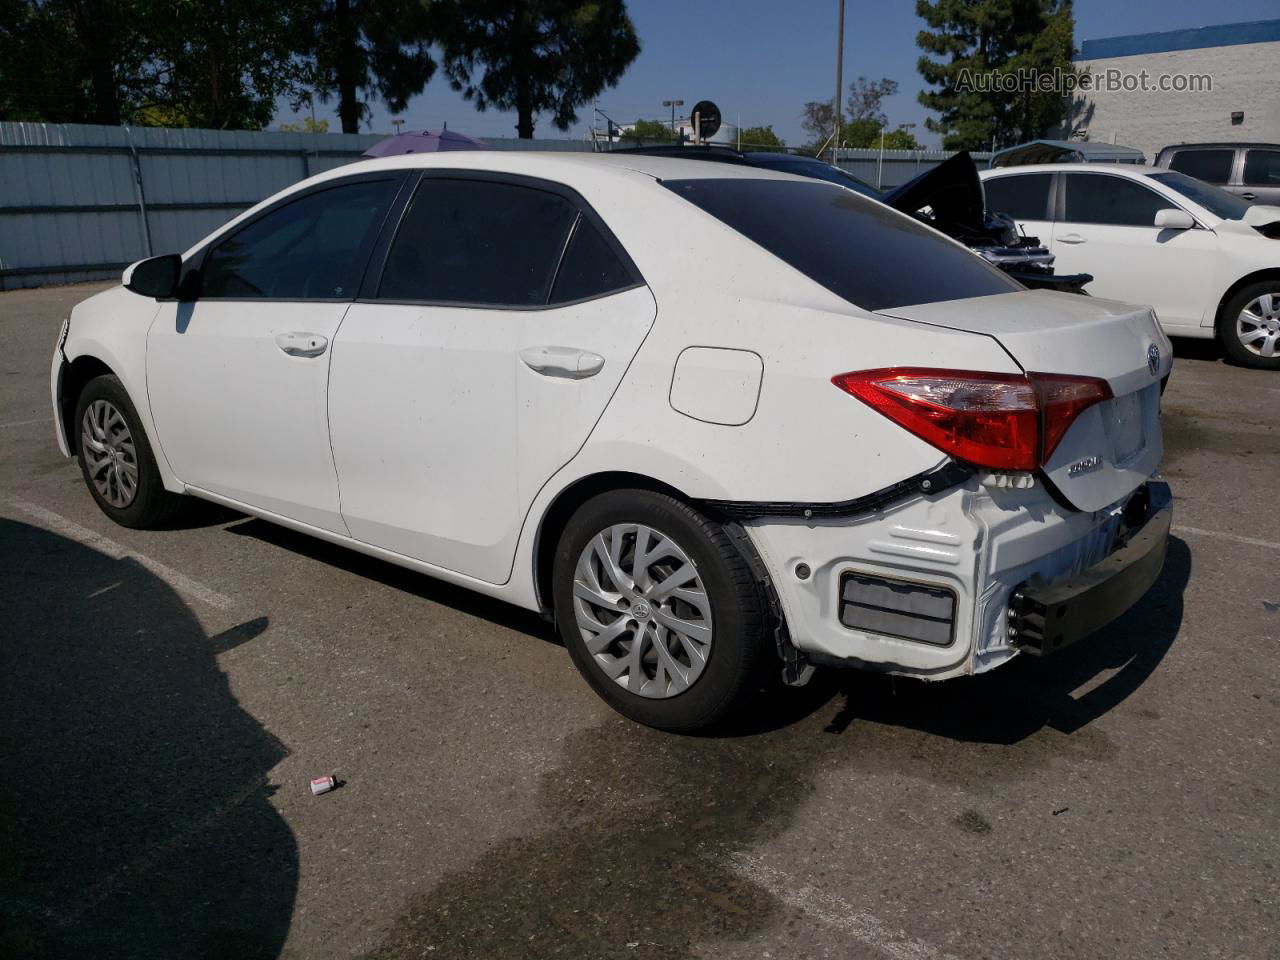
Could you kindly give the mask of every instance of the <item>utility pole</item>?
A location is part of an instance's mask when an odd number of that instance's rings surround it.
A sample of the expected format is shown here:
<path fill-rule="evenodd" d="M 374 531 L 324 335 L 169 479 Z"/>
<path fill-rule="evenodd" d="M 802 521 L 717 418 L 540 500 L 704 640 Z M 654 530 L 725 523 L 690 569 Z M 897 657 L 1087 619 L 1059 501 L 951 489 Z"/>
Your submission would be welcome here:
<path fill-rule="evenodd" d="M 397 136 L 400 132 L 401 128 L 405 121 L 401 118 L 391 119 L 391 123 L 396 130 Z"/>
<path fill-rule="evenodd" d="M 676 108 L 684 105 L 683 99 L 674 99 L 672 100 L 665 100 L 662 102 L 663 106 L 671 108 L 671 130 L 674 139 L 676 129 L 675 122 Z"/>
<path fill-rule="evenodd" d="M 844 34 L 845 6 L 845 0 L 839 0 L 839 8 L 837 38 L 836 85 L 834 108 L 834 131 L 832 143 L 832 165 L 836 165 L 842 121 L 841 105 Z"/>

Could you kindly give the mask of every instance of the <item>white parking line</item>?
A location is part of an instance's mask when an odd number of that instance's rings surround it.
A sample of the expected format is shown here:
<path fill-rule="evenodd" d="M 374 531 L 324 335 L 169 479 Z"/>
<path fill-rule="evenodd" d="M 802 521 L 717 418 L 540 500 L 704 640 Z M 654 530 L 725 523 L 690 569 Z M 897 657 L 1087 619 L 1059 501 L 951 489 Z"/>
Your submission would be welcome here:
<path fill-rule="evenodd" d="M 839 929 L 866 946 L 893 960 L 957 960 L 954 955 L 941 952 L 920 940 L 908 937 L 905 932 L 892 929 L 873 915 L 861 911 L 840 897 L 798 881 L 783 871 L 767 866 L 759 860 L 742 854 L 731 857 L 731 865 L 740 875 L 764 888 L 790 906 L 808 914 L 829 925 Z"/>
<path fill-rule="evenodd" d="M 1280 542 L 1276 542 L 1236 535 L 1189 526 L 1173 525 L 1172 532 L 1178 534 L 1186 534 L 1230 541 L 1237 543 L 1261 547 L 1280 551 Z"/>
<path fill-rule="evenodd" d="M 228 610 L 236 605 L 232 599 L 172 568 L 124 546 L 45 508 L 16 497 L 9 497 L 8 502 L 15 508 L 33 518 L 50 530 L 115 559 L 129 558 L 181 593 L 218 609 Z"/>

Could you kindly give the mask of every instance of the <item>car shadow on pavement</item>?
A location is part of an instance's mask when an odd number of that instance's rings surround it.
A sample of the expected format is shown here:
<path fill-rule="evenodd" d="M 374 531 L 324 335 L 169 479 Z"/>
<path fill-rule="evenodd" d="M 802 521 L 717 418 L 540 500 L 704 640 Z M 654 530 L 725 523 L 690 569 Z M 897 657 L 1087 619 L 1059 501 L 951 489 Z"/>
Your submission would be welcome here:
<path fill-rule="evenodd" d="M 256 518 L 249 518 L 226 528 L 228 532 L 255 539 L 398 590 L 485 620 L 496 625 L 532 636 L 557 645 L 561 642 L 553 626 L 535 613 L 435 578 L 275 524 Z"/>
<path fill-rule="evenodd" d="M 1188 359 L 1208 361 L 1223 361 L 1225 357 L 1221 344 L 1216 338 L 1209 339 L 1174 337 L 1171 342 L 1175 359 Z M 1176 380 L 1178 373 L 1175 365 L 1172 379 Z"/>
<path fill-rule="evenodd" d="M 1048 658 L 1023 655 L 989 673 L 935 684 L 850 671 L 838 678 L 843 705 L 827 729 L 838 734 L 859 721 L 905 726 L 955 740 L 992 744 L 1014 745 L 1047 727 L 1067 735 L 1076 733 L 1125 700 L 1143 684 L 1167 654 L 1177 636 L 1183 617 L 1183 593 L 1189 581 L 1192 563 L 1189 547 L 1175 536 L 1169 542 L 1164 568 L 1159 579 L 1135 606 L 1103 630 Z"/>
<path fill-rule="evenodd" d="M 189 608 L 165 583 L 129 558 L 116 560 L 42 529 L 0 518 L 0 611 L 0 851 L 0 955 L 18 957 L 203 957 L 270 958 L 278 956 L 288 931 L 298 879 L 298 855 L 293 833 L 271 805 L 267 774 L 287 753 L 286 748 L 238 704 L 214 656 L 264 632 L 264 617 L 209 637 Z"/>

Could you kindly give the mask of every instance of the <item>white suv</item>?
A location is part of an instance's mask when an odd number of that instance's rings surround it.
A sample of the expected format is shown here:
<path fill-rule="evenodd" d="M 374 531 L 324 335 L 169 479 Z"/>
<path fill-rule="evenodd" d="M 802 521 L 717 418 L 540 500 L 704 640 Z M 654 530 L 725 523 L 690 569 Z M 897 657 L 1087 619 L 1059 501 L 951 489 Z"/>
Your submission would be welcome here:
<path fill-rule="evenodd" d="M 1170 350 L 1149 309 L 1023 287 L 922 223 L 839 186 L 775 173 L 663 158 L 483 152 L 385 158 L 330 171 L 265 200 L 185 253 L 136 263 L 119 286 L 76 306 L 56 348 L 51 379 L 61 448 L 80 457 L 89 490 L 107 516 L 130 526 L 154 525 L 190 495 L 217 502 L 554 617 L 574 662 L 597 692 L 628 717 L 673 730 L 711 724 L 742 700 L 771 662 L 798 683 L 818 664 L 868 667 L 937 680 L 990 669 L 1022 651 L 1049 652 L 1103 624 L 1134 602 L 1159 574 L 1169 522 L 1168 488 L 1151 479 L 1160 462 L 1159 383 L 1171 368 Z"/>

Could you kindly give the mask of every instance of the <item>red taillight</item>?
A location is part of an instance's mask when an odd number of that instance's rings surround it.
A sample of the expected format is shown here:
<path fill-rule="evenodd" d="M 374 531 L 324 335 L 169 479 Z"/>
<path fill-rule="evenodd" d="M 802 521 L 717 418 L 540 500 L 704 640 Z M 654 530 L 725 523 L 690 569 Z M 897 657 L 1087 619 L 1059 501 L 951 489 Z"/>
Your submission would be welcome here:
<path fill-rule="evenodd" d="M 1046 462 L 1073 421 L 1084 409 L 1111 396 L 1107 382 L 1093 378 L 1033 373 L 1021 375 L 925 368 L 889 368 L 838 374 L 831 382 L 929 443 L 957 459 L 987 469 L 1032 471 Z"/>

